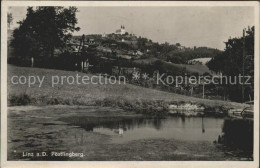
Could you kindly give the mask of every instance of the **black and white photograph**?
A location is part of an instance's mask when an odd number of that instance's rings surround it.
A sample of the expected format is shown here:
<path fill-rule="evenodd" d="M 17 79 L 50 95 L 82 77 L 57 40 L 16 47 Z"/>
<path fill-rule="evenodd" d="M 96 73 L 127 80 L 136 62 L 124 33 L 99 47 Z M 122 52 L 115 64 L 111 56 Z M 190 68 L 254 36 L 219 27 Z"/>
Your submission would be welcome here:
<path fill-rule="evenodd" d="M 148 161 L 168 161 L 163 163 L 172 165 L 184 163 L 189 167 L 200 167 L 199 162 L 206 167 L 219 167 L 258 167 L 259 161 L 259 2 L 159 2 L 76 2 L 60 1 L 52 2 L 21 1 L 2 3 L 1 23 L 2 27 L 1 50 L 1 125 L 1 161 L 3 167 L 19 166 L 19 164 L 35 163 L 43 167 L 53 163 L 73 163 L 79 162 L 87 167 L 91 160 L 107 164 L 118 163 L 105 161 L 132 161 L 122 167 L 138 167 L 137 162 L 154 164 Z M 191 161 L 203 161 L 194 163 Z"/>

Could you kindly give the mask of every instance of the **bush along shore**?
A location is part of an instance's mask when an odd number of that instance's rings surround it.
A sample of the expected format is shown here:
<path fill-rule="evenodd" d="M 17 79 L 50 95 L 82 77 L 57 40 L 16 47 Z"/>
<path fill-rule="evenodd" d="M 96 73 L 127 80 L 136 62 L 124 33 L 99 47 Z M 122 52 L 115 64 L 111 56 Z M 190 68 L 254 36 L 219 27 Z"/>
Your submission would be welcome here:
<path fill-rule="evenodd" d="M 195 102 L 174 101 L 154 100 L 145 100 L 143 99 L 129 100 L 122 97 L 118 98 L 109 97 L 101 100 L 89 101 L 83 101 L 80 99 L 62 98 L 48 97 L 42 96 L 35 98 L 27 94 L 22 94 L 18 95 L 12 95 L 8 97 L 8 106 L 15 106 L 38 105 L 71 105 L 98 106 L 109 107 L 120 108 L 127 111 L 133 111 L 140 114 L 152 116 L 157 117 L 163 117 L 167 115 L 178 116 L 213 116 L 217 117 L 226 116 L 230 107 L 220 106 L 208 106 L 204 104 L 200 104 Z M 185 106 L 192 106 L 196 107 L 194 108 L 191 107 L 185 108 Z M 177 107 L 172 109 L 172 106 Z"/>

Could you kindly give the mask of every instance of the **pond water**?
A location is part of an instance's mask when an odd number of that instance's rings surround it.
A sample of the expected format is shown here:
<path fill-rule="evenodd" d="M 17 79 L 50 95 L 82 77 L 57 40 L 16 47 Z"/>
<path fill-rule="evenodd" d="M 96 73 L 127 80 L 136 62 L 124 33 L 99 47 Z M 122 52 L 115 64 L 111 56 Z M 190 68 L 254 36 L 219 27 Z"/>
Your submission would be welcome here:
<path fill-rule="evenodd" d="M 162 119 L 140 118 L 112 118 L 108 119 L 104 118 L 92 118 L 82 116 L 66 119 L 73 125 L 77 125 L 83 128 L 87 131 L 92 131 L 111 136 L 112 143 L 125 143 L 133 140 L 146 139 L 162 138 L 167 139 L 172 139 L 192 141 L 207 141 L 212 142 L 218 139 L 219 134 L 221 136 L 224 119 L 220 118 L 200 117 L 170 117 Z"/>

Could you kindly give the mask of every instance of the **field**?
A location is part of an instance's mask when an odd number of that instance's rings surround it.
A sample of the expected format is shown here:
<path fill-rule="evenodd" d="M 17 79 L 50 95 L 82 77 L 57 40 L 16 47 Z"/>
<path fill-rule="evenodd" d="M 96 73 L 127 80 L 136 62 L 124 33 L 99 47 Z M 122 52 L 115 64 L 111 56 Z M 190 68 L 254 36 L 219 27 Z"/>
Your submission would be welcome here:
<path fill-rule="evenodd" d="M 118 107 L 129 110 L 130 109 L 136 110 L 146 108 L 154 109 L 160 107 L 167 108 L 169 104 L 192 103 L 201 105 L 207 108 L 223 109 L 236 108 L 240 108 L 245 105 L 239 103 L 216 100 L 211 100 L 192 97 L 146 88 L 141 87 L 129 84 L 99 84 L 68 84 L 66 81 L 62 84 L 58 84 L 52 87 L 52 76 L 72 76 L 76 78 L 76 75 L 90 77 L 93 75 L 79 72 L 66 71 L 46 69 L 23 67 L 19 67 L 8 65 L 8 100 L 9 106 L 14 105 L 52 105 L 56 104 L 75 105 L 96 105 Z M 11 84 L 11 76 L 34 76 L 45 77 L 42 86 L 39 88 L 39 81 L 29 87 L 27 84 Z"/>
<path fill-rule="evenodd" d="M 189 60 L 190 61 L 198 61 L 205 65 L 205 64 L 211 60 L 213 58 L 208 57 L 210 58 L 200 58 Z"/>
<path fill-rule="evenodd" d="M 203 75 L 205 73 L 212 73 L 206 65 L 200 64 L 191 65 L 185 64 L 177 64 L 164 61 L 163 60 L 164 65 L 163 65 L 165 69 L 171 70 L 173 71 L 177 69 L 181 69 L 185 68 L 188 74 L 189 73 L 197 73 L 201 75 Z M 146 58 L 148 59 L 143 59 L 133 61 L 136 63 L 150 64 L 158 60 L 157 58 Z"/>

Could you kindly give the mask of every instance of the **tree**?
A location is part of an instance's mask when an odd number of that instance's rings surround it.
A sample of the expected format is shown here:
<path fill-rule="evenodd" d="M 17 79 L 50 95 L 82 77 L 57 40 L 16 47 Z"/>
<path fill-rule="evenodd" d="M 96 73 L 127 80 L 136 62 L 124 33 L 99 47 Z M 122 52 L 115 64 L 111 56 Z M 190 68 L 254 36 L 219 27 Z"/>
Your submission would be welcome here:
<path fill-rule="evenodd" d="M 37 7 L 34 11 L 33 7 L 27 7 L 27 14 L 25 19 L 19 22 L 20 26 L 14 30 L 13 36 L 14 38 L 12 42 L 12 46 L 14 47 L 15 53 L 18 56 L 24 57 L 41 56 L 47 56 L 54 57 L 54 49 L 61 49 L 65 47 L 67 41 L 72 37 L 71 33 L 80 29 L 79 27 L 76 27 L 77 22 L 76 13 L 78 11 L 76 7 L 71 7 L 67 8 L 61 7 Z"/>
<path fill-rule="evenodd" d="M 230 77 L 233 79 L 238 76 L 243 74 L 243 37 L 239 37 L 241 38 L 230 38 L 226 43 L 225 41 L 226 46 L 225 51 L 221 53 L 220 53 L 216 56 L 210 61 L 207 64 L 210 69 L 216 72 L 222 72 L 224 76 L 225 75 Z M 245 76 L 251 76 L 250 81 L 251 85 L 247 85 L 245 88 L 245 95 L 247 95 L 244 100 L 249 100 L 249 94 L 252 98 L 253 97 L 254 91 L 254 56 L 254 27 L 249 27 L 247 31 L 246 30 L 245 41 L 245 48 L 246 54 L 244 58 L 244 72 Z M 238 101 L 244 101 L 241 99 L 242 95 L 241 96 L 242 92 L 241 93 L 242 88 L 241 84 L 238 83 L 237 85 L 228 85 L 226 86 L 229 93 L 228 93 L 231 100 Z"/>
<path fill-rule="evenodd" d="M 146 49 L 146 44 L 148 41 L 148 39 L 147 38 L 139 37 L 137 40 L 137 45 L 138 49 L 140 49 L 143 53 Z"/>

